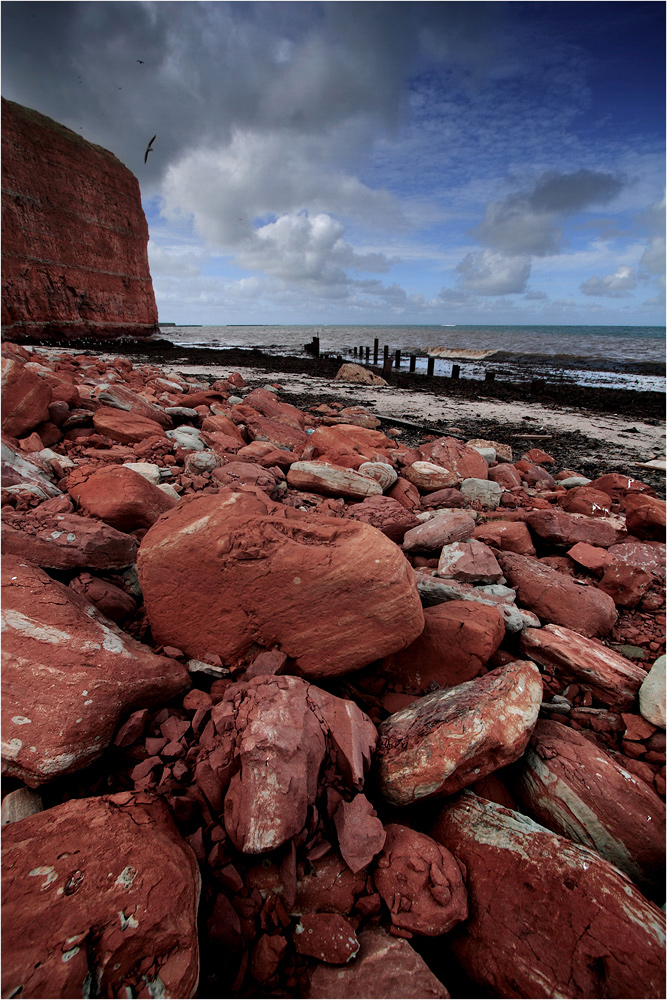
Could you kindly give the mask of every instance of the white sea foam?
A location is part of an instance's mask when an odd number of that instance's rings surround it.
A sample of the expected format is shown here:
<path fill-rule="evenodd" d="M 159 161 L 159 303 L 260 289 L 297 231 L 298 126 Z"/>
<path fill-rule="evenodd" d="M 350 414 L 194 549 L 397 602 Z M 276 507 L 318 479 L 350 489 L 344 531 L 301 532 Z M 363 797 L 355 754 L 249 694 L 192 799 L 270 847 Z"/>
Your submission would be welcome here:
<path fill-rule="evenodd" d="M 429 356 L 448 359 L 481 360 L 497 353 L 496 349 L 485 350 L 479 349 L 457 348 L 433 347 L 429 347 L 428 352 Z"/>

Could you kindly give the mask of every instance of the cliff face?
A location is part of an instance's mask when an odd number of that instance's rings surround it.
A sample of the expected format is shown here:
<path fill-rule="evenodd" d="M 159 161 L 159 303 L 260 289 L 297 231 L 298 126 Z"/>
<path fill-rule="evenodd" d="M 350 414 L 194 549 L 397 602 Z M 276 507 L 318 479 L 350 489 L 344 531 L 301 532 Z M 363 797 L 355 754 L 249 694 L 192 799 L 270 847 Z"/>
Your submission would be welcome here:
<path fill-rule="evenodd" d="M 157 311 L 147 257 L 148 228 L 141 204 L 138 180 L 113 154 L 89 142 L 42 114 L 2 99 L 2 331 L 5 338 L 18 341 L 26 337 L 85 337 L 148 336 L 157 329 Z"/>

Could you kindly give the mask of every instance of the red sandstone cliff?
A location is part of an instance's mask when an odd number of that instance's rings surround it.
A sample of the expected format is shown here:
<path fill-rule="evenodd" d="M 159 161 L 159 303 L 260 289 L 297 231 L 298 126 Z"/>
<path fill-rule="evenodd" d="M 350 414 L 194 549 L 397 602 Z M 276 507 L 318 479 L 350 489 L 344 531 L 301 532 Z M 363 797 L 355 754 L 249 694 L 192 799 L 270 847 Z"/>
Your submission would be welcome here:
<path fill-rule="evenodd" d="M 4 337 L 15 341 L 25 337 L 148 336 L 157 329 L 157 311 L 147 257 L 148 228 L 142 208 L 138 180 L 114 155 L 40 113 L 2 99 L 2 331 Z"/>

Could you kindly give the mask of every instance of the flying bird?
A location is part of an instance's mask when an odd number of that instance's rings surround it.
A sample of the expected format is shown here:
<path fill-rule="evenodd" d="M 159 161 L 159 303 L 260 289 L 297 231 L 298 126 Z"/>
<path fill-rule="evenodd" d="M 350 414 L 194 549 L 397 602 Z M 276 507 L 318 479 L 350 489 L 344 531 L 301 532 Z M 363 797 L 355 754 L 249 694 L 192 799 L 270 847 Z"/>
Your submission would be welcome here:
<path fill-rule="evenodd" d="M 137 59 L 136 61 L 141 64 L 145 63 L 144 62 L 143 60 Z"/>
<path fill-rule="evenodd" d="M 150 141 L 146 149 L 144 159 L 144 163 L 146 163 L 150 152 L 153 151 L 153 144 L 156 138 L 155 134 Z"/>

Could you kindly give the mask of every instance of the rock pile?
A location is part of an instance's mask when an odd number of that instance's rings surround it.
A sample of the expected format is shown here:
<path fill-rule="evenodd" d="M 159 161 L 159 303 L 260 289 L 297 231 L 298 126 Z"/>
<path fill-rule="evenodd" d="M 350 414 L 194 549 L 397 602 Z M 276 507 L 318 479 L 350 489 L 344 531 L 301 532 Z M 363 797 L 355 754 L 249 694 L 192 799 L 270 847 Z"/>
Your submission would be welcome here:
<path fill-rule="evenodd" d="M 3 995 L 385 997 L 662 996 L 664 974 L 665 674 L 665 506 L 645 484 L 618 474 L 587 483 L 536 448 L 515 460 L 507 443 L 428 436 L 407 445 L 363 408 L 324 403 L 303 412 L 266 387 L 249 390 L 238 373 L 205 382 L 116 358 L 4 346 L 2 363 L 3 723 L 4 922 Z"/>

